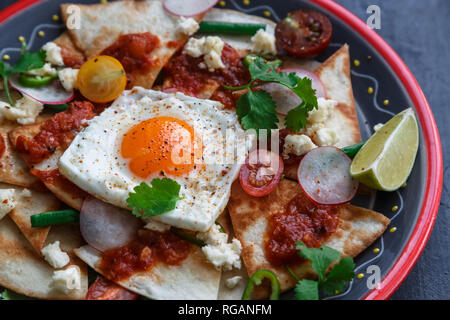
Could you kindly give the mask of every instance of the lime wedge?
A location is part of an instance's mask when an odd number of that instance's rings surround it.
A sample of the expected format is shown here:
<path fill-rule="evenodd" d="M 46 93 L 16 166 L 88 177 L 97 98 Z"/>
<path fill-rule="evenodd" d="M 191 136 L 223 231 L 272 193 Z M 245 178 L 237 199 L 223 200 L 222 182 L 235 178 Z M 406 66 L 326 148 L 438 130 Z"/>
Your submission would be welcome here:
<path fill-rule="evenodd" d="M 384 125 L 381 129 L 374 133 L 357 154 L 354 159 L 350 168 L 350 172 L 353 178 L 374 189 L 385 191 L 393 191 L 398 189 L 404 184 L 411 172 L 414 163 L 418 148 L 419 138 L 417 121 L 413 110 L 409 108 L 396 115 Z"/>

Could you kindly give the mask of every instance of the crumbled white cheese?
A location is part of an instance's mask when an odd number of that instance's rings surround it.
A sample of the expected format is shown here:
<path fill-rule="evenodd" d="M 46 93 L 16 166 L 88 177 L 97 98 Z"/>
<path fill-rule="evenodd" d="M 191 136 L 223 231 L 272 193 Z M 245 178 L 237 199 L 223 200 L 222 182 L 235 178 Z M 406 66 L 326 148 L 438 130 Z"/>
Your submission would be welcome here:
<path fill-rule="evenodd" d="M 45 107 L 41 103 L 24 95 L 21 99 L 17 100 L 15 107 L 10 106 L 9 104 L 2 101 L 0 101 L 0 120 L 6 120 L 17 121 L 18 123 L 23 125 L 32 124 L 35 122 L 36 118 L 43 109 Z"/>
<path fill-rule="evenodd" d="M 233 276 L 235 277 L 228 278 L 225 282 L 225 286 L 226 284 L 227 288 L 232 289 L 236 287 L 238 283 L 242 280 L 242 276 Z"/>
<path fill-rule="evenodd" d="M 13 189 L 0 189 L 0 220 L 7 215 L 10 211 L 14 209 L 16 205 L 15 194 L 15 190 Z"/>
<path fill-rule="evenodd" d="M 62 268 L 67 265 L 70 261 L 70 259 L 67 253 L 66 253 L 60 249 L 60 243 L 59 241 L 55 241 L 54 243 L 49 244 L 43 248 L 42 247 L 41 253 L 47 262 L 54 268 Z"/>
<path fill-rule="evenodd" d="M 257 32 L 251 39 L 253 46 L 252 51 L 256 53 L 269 54 L 276 55 L 277 53 L 276 45 L 275 36 L 260 28 Z"/>
<path fill-rule="evenodd" d="M 150 218 L 146 220 L 146 225 L 143 227 L 146 229 L 159 232 L 163 232 L 169 230 L 170 228 L 170 226 L 161 222 L 155 220 L 151 218 Z"/>
<path fill-rule="evenodd" d="M 61 54 L 61 49 L 58 45 L 53 42 L 48 42 L 41 48 L 46 51 L 46 61 L 56 66 L 64 66 L 64 63 L 63 58 Z"/>
<path fill-rule="evenodd" d="M 65 294 L 69 294 L 72 291 L 81 289 L 81 277 L 80 268 L 77 266 L 71 266 L 63 270 L 54 271 L 52 278 L 52 283 L 53 287 L 64 292 Z"/>
<path fill-rule="evenodd" d="M 231 243 L 227 243 L 228 234 L 221 232 L 218 225 L 214 224 L 207 232 L 199 233 L 197 234 L 197 238 L 204 241 L 207 244 L 201 248 L 207 259 L 217 268 L 223 267 L 224 270 L 230 270 L 234 268 L 240 269 L 241 265 L 241 261 L 240 257 L 242 246 L 238 239 L 233 239 Z"/>
<path fill-rule="evenodd" d="M 79 69 L 65 68 L 58 72 L 58 76 L 61 83 L 65 90 L 69 91 L 69 92 L 74 90 L 72 89 L 76 89 L 76 86 Z"/>
<path fill-rule="evenodd" d="M 221 59 L 224 44 L 223 40 L 219 37 L 215 36 L 209 36 L 207 37 L 203 37 L 199 39 L 193 38 L 189 39 L 183 50 L 183 53 L 193 57 L 197 58 L 203 55 L 204 57 L 204 62 L 206 66 L 211 72 L 215 69 L 226 68 Z"/>
<path fill-rule="evenodd" d="M 44 77 L 47 76 L 54 76 L 59 72 L 54 68 L 52 67 L 50 63 L 45 63 L 43 67 L 38 69 L 34 69 L 27 72 L 27 74 Z"/>
<path fill-rule="evenodd" d="M 299 156 L 305 154 L 311 150 L 317 147 L 307 135 L 301 134 L 299 135 L 288 135 L 286 136 L 282 155 L 284 159 L 289 159 L 289 154 L 293 154 Z"/>
<path fill-rule="evenodd" d="M 317 131 L 313 138 L 313 141 L 319 146 L 333 146 L 340 141 L 335 130 L 328 128 L 322 128 Z"/>
<path fill-rule="evenodd" d="M 333 100 L 329 100 L 321 97 L 317 99 L 318 103 L 318 109 L 313 109 L 308 115 L 308 122 L 312 124 L 317 123 L 324 123 L 332 113 L 337 104 L 337 102 Z"/>
<path fill-rule="evenodd" d="M 198 31 L 199 27 L 199 25 L 197 21 L 192 18 L 190 18 L 180 17 L 179 21 L 178 22 L 178 30 L 182 33 L 189 36 L 192 35 Z"/>
<path fill-rule="evenodd" d="M 373 129 L 375 132 L 380 130 L 384 125 L 383 123 L 379 123 L 375 125 L 374 124 Z"/>

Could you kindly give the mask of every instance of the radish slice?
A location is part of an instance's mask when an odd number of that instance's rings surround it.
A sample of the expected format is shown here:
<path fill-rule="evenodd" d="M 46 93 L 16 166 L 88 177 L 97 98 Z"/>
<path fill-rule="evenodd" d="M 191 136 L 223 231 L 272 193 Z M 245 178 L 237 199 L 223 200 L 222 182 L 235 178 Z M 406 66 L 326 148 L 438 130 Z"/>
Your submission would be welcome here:
<path fill-rule="evenodd" d="M 287 115 L 290 110 L 298 106 L 302 101 L 294 92 L 286 87 L 280 84 L 272 83 L 268 83 L 260 87 L 269 93 L 270 93 L 277 106 L 277 113 L 283 116 Z M 305 69 L 293 68 L 287 69 L 281 69 L 282 72 L 290 73 L 294 72 L 298 76 L 302 78 L 306 77 L 312 79 L 312 88 L 316 90 L 316 97 L 325 97 L 326 95 L 325 88 L 319 77 L 311 71 Z"/>
<path fill-rule="evenodd" d="M 66 103 L 70 101 L 74 98 L 74 91 L 69 92 L 64 89 L 61 85 L 58 79 L 56 79 L 51 83 L 47 85 L 41 87 L 35 88 L 26 87 L 20 84 L 19 79 L 18 81 L 19 75 L 17 74 L 9 78 L 9 83 L 12 87 L 20 92 L 24 95 L 28 96 L 33 99 L 38 101 L 43 104 L 51 104 L 53 105 Z"/>
<path fill-rule="evenodd" d="M 166 0 L 164 3 L 164 7 L 169 13 L 174 15 L 181 16 L 189 17 L 201 14 L 207 11 L 213 7 L 217 4 L 218 0 Z"/>
<path fill-rule="evenodd" d="M 132 215 L 130 211 L 106 203 L 92 197 L 89 197 L 84 200 L 80 213 L 80 229 L 83 237 L 87 243 L 96 249 L 103 252 L 106 250 L 123 246 L 127 244 L 135 238 L 140 227 L 141 223 L 139 219 Z"/>
<path fill-rule="evenodd" d="M 359 183 L 351 177 L 350 172 L 351 159 L 341 150 L 335 147 L 330 147 L 319 147 L 312 150 L 306 154 L 300 163 L 298 170 L 298 180 L 302 189 L 311 200 L 319 204 L 326 205 L 335 205 L 347 203 L 355 196 Z"/>

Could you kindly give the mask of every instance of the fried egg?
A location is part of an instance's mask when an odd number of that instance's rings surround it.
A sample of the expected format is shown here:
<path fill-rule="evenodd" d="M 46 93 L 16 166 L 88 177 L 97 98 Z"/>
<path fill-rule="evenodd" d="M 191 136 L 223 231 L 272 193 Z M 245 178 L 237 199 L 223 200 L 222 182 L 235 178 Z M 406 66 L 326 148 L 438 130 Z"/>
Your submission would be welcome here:
<path fill-rule="evenodd" d="M 135 87 L 132 91 L 126 91 L 108 108 L 102 113 L 88 122 L 88 126 L 79 133 L 58 161 L 60 172 L 68 179 L 91 195 L 111 204 L 128 209 L 126 200 L 135 187 L 144 181 L 150 185 L 152 179 L 165 177 L 177 181 L 181 186 L 180 195 L 183 199 L 178 201 L 174 210 L 152 218 L 169 225 L 195 231 L 205 231 L 209 229 L 228 202 L 232 182 L 237 178 L 240 167 L 255 139 L 242 130 L 234 111 L 224 110 L 222 105 L 218 102 L 189 97 L 179 93 L 169 94 Z"/>

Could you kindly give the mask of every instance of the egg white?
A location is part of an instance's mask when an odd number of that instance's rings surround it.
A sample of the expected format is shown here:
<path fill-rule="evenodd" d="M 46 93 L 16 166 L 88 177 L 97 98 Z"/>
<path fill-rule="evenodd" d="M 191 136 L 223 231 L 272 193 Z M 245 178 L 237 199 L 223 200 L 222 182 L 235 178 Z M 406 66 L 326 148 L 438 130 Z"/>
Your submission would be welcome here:
<path fill-rule="evenodd" d="M 144 181 L 148 183 L 154 178 L 161 177 L 157 174 L 144 180 L 133 174 L 128 167 L 129 159 L 122 158 L 120 150 L 123 137 L 133 126 L 151 118 L 163 116 L 170 116 L 184 121 L 194 128 L 195 132 L 202 136 L 204 165 L 198 165 L 185 176 L 166 176 L 181 184 L 180 195 L 184 198 L 178 201 L 175 209 L 154 218 L 161 222 L 181 228 L 196 231 L 207 231 L 225 207 L 228 201 L 232 182 L 237 178 L 240 166 L 253 142 L 252 138 L 246 138 L 238 122 L 235 112 L 227 110 L 218 102 L 193 98 L 179 93 L 169 94 L 135 87 L 132 91 L 126 91 L 108 108 L 100 115 L 90 120 L 87 127 L 78 134 L 59 160 L 58 165 L 60 171 L 65 177 L 90 194 L 104 201 L 120 207 L 127 208 L 126 200 L 135 187 Z M 226 140 L 228 144 L 224 144 L 226 133 L 234 138 Z M 239 152 L 233 151 L 236 145 L 240 146 Z"/>

